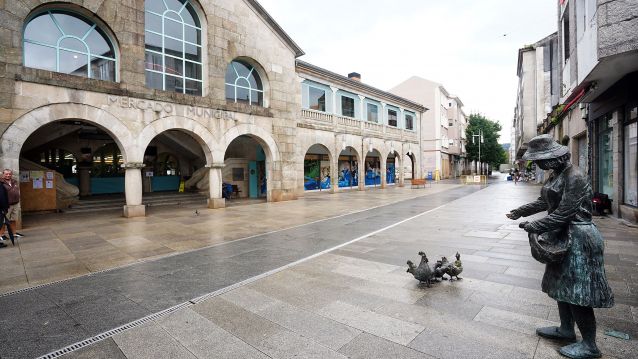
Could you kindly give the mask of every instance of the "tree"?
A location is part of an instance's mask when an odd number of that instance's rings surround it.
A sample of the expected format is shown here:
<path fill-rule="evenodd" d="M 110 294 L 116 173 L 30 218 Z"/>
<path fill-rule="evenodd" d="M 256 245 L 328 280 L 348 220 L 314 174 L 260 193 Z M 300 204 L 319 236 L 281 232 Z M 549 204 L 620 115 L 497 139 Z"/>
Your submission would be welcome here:
<path fill-rule="evenodd" d="M 481 162 L 490 164 L 494 168 L 498 168 L 498 165 L 506 158 L 507 154 L 498 141 L 500 136 L 499 132 L 502 128 L 499 123 L 490 120 L 480 114 L 469 114 L 468 126 L 466 130 L 467 142 L 466 150 L 468 159 L 475 161 L 479 161 L 479 137 L 473 137 L 473 135 L 479 135 L 482 129 L 483 141 L 480 145 L 481 154 L 480 159 Z"/>

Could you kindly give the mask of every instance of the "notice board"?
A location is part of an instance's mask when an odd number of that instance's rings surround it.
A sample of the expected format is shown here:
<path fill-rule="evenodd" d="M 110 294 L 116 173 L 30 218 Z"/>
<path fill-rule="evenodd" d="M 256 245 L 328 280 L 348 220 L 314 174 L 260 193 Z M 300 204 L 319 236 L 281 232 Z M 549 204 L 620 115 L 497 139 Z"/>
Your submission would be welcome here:
<path fill-rule="evenodd" d="M 42 211 L 51 210 L 57 210 L 56 172 L 49 170 L 36 170 L 34 171 L 20 171 L 20 202 L 22 212 Z"/>

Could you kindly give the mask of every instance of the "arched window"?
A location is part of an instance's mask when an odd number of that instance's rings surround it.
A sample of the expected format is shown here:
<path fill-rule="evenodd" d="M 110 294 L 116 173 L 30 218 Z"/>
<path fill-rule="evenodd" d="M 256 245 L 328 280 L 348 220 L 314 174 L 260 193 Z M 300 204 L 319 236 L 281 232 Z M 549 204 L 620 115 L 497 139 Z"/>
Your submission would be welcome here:
<path fill-rule="evenodd" d="M 151 88 L 201 96 L 203 87 L 202 76 L 202 40 L 200 20 L 190 0 L 145 0 L 145 45 L 146 85 Z"/>
<path fill-rule="evenodd" d="M 226 99 L 231 101 L 249 104 L 252 105 L 263 106 L 263 89 L 262 82 L 257 72 L 254 67 L 242 61 L 235 60 L 230 63 L 227 69 L 225 77 Z"/>
<path fill-rule="evenodd" d="M 116 81 L 116 70 L 117 60 L 114 48 L 107 35 L 94 23 L 77 14 L 64 10 L 48 10 L 35 16 L 30 19 L 24 30 L 23 43 L 23 58 L 24 66 L 109 81 Z"/>

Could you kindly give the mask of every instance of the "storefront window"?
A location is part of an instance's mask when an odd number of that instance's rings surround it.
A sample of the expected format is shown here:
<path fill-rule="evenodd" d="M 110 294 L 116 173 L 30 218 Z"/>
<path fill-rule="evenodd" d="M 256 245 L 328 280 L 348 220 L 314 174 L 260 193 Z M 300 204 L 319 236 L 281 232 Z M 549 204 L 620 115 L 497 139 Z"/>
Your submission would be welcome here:
<path fill-rule="evenodd" d="M 631 206 L 638 207 L 638 158 L 637 154 L 638 130 L 638 106 L 634 106 L 628 110 L 627 122 L 624 127 L 624 197 L 624 203 Z"/>
<path fill-rule="evenodd" d="M 145 50 L 146 84 L 149 88 L 201 96 L 203 87 L 201 26 L 198 15 L 189 0 L 145 0 Z"/>
<path fill-rule="evenodd" d="M 116 81 L 116 58 L 114 48 L 107 36 L 96 24 L 73 13 L 60 10 L 50 10 L 33 17 L 26 26 L 24 32 L 24 66 L 109 81 Z"/>
<path fill-rule="evenodd" d="M 598 124 L 599 128 L 598 135 L 598 191 L 608 195 L 610 199 L 612 199 L 613 193 L 613 130 L 611 125 L 612 115 L 608 114 L 599 119 Z"/>

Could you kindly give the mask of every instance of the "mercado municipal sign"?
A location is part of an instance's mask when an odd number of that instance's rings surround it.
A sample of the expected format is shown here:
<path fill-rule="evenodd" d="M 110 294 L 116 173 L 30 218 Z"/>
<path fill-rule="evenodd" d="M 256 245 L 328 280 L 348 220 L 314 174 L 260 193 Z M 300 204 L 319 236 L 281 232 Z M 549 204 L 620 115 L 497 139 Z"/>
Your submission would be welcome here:
<path fill-rule="evenodd" d="M 149 110 L 169 114 L 180 114 L 186 117 L 196 117 L 212 119 L 223 119 L 234 120 L 233 112 L 224 111 L 224 110 L 184 105 L 180 105 L 135 98 L 108 95 L 108 105 L 116 105 L 122 108 L 127 108 L 143 110 Z"/>

